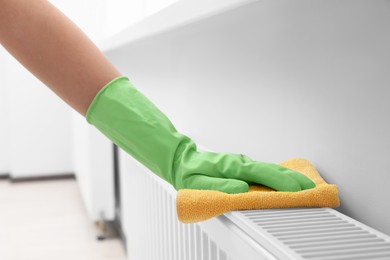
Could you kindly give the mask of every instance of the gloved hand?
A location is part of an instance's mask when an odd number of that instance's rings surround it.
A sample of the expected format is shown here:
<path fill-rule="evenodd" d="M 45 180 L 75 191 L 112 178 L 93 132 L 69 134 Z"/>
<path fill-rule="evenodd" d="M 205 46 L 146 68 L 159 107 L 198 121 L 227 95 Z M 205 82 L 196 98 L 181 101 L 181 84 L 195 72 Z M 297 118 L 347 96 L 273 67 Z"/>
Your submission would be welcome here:
<path fill-rule="evenodd" d="M 170 183 L 177 189 L 210 189 L 230 193 L 248 192 L 248 183 L 258 183 L 280 191 L 296 191 L 313 188 L 315 184 L 308 178 L 302 174 L 272 163 L 256 162 L 244 155 L 204 152 L 198 152 L 195 143 L 188 137 L 178 132 L 169 120 L 158 108 L 139 92 L 135 88 L 126 77 L 118 77 L 101 89 L 92 102 L 88 109 L 86 117 L 88 122 L 96 127 L 116 144 L 155 173 Z"/>

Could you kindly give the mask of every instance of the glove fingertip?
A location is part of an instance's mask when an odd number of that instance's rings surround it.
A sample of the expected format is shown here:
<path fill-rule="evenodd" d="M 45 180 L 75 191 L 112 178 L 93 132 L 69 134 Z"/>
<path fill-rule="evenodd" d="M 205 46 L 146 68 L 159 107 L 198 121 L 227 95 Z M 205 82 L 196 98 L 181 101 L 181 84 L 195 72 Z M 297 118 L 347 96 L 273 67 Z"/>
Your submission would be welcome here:
<path fill-rule="evenodd" d="M 302 189 L 299 183 L 294 180 L 295 181 L 292 181 L 283 188 L 283 190 L 281 189 L 279 190 L 283 191 L 294 192 L 301 191 Z"/>
<path fill-rule="evenodd" d="M 228 185 L 229 186 L 226 190 L 225 192 L 231 194 L 243 193 L 248 192 L 249 188 L 249 184 L 243 181 L 233 180 L 228 180 L 230 181 Z"/>
<path fill-rule="evenodd" d="M 294 178 L 295 181 L 298 182 L 302 189 L 302 190 L 311 189 L 317 186 L 316 185 L 309 177 L 308 177 L 301 173 L 293 171 L 291 171 L 289 175 L 290 177 Z"/>
<path fill-rule="evenodd" d="M 212 177 L 201 175 L 195 175 L 189 178 L 182 188 L 196 189 L 205 190 L 214 190 L 231 194 L 241 193 L 248 192 L 249 188 L 249 184 L 244 181 L 236 179 L 228 179 L 224 178 Z"/>

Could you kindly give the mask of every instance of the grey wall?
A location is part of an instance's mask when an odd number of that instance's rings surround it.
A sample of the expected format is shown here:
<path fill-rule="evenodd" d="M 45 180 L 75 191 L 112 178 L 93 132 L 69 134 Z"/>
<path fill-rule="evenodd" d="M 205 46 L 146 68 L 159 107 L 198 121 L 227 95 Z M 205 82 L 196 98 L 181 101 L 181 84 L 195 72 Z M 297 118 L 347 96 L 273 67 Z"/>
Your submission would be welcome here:
<path fill-rule="evenodd" d="M 390 65 L 390 1 L 311 1 L 268 0 L 259 2 L 165 34 L 133 43 L 108 55 L 124 74 L 128 75 L 138 88 L 154 101 L 171 119 L 180 131 L 190 136 L 197 142 L 214 150 L 247 154 L 255 160 L 278 162 L 291 157 L 303 157 L 312 161 L 326 180 L 339 186 L 342 206 L 338 210 L 381 231 L 390 235 L 390 202 L 389 175 L 390 120 L 387 115 L 390 107 L 389 71 Z"/>

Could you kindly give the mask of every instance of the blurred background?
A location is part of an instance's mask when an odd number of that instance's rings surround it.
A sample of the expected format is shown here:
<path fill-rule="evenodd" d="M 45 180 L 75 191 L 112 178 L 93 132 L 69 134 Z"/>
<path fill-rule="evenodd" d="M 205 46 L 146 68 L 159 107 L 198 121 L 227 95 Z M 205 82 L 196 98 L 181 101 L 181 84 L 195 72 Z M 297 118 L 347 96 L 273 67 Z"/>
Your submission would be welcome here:
<path fill-rule="evenodd" d="M 79 134 L 94 131 L 84 121 L 41 83 L 25 69 L 3 49 L 1 49 L 0 77 L 1 86 L 0 91 L 1 120 L 0 137 L 1 142 L 0 155 L 0 173 L 10 173 L 13 178 L 40 175 L 51 175 L 73 173 L 76 167 L 84 167 L 76 162 L 79 154 L 86 154 L 82 151 L 86 149 L 88 139 L 75 137 L 75 133 Z M 168 5 L 174 1 L 50 1 L 81 28 L 94 42 L 98 43 L 149 15 Z"/>
<path fill-rule="evenodd" d="M 101 244 L 95 239 L 99 234 L 99 230 L 94 223 L 99 220 L 114 220 L 113 146 L 108 140 L 86 122 L 84 118 L 68 106 L 22 66 L 0 46 L 0 231 L 0 260 L 21 259 L 126 259 L 123 243 L 117 238 Z M 51 2 L 75 23 L 97 44 L 122 30 L 169 5 L 175 1 L 137 0 L 126 1 L 88 0 L 74 1 L 52 0 Z M 109 207 L 110 211 L 103 208 Z"/>
<path fill-rule="evenodd" d="M 338 185 L 341 201 L 339 211 L 390 236 L 389 169 L 390 124 L 389 120 L 390 80 L 390 2 L 386 0 L 364 1 L 286 1 L 248 1 L 134 0 L 88 0 L 70 1 L 50 1 L 75 22 L 104 52 L 117 67 L 170 118 L 177 128 L 208 149 L 247 154 L 255 160 L 277 162 L 293 157 L 302 157 L 311 161 L 327 181 Z M 132 193 L 130 172 L 145 170 L 110 142 L 19 64 L 0 45 L 0 259 L 126 259 L 126 238 L 133 230 L 129 220 L 134 212 L 130 205 L 136 194 Z M 103 226 L 116 232 L 115 239 L 96 240 Z"/>

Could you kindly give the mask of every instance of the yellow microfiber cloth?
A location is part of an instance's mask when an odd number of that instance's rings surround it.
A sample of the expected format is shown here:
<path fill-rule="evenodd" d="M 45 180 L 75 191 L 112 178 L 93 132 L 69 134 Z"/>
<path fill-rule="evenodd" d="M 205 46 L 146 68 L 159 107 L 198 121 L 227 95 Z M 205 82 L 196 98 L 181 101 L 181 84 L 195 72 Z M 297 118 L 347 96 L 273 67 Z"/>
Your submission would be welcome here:
<path fill-rule="evenodd" d="M 339 200 L 337 186 L 335 185 L 326 183 L 315 168 L 309 161 L 299 158 L 295 158 L 282 162 L 280 165 L 299 172 L 305 175 L 315 182 L 316 187 L 312 189 L 295 192 L 281 192 L 259 185 L 250 185 L 249 192 L 236 194 L 229 194 L 217 191 L 209 190 L 199 190 L 183 189 L 178 191 L 176 203 L 178 218 L 182 223 L 192 223 L 202 221 L 222 214 L 234 210 L 266 209 L 275 208 L 317 207 L 338 207 L 340 203 Z"/>

